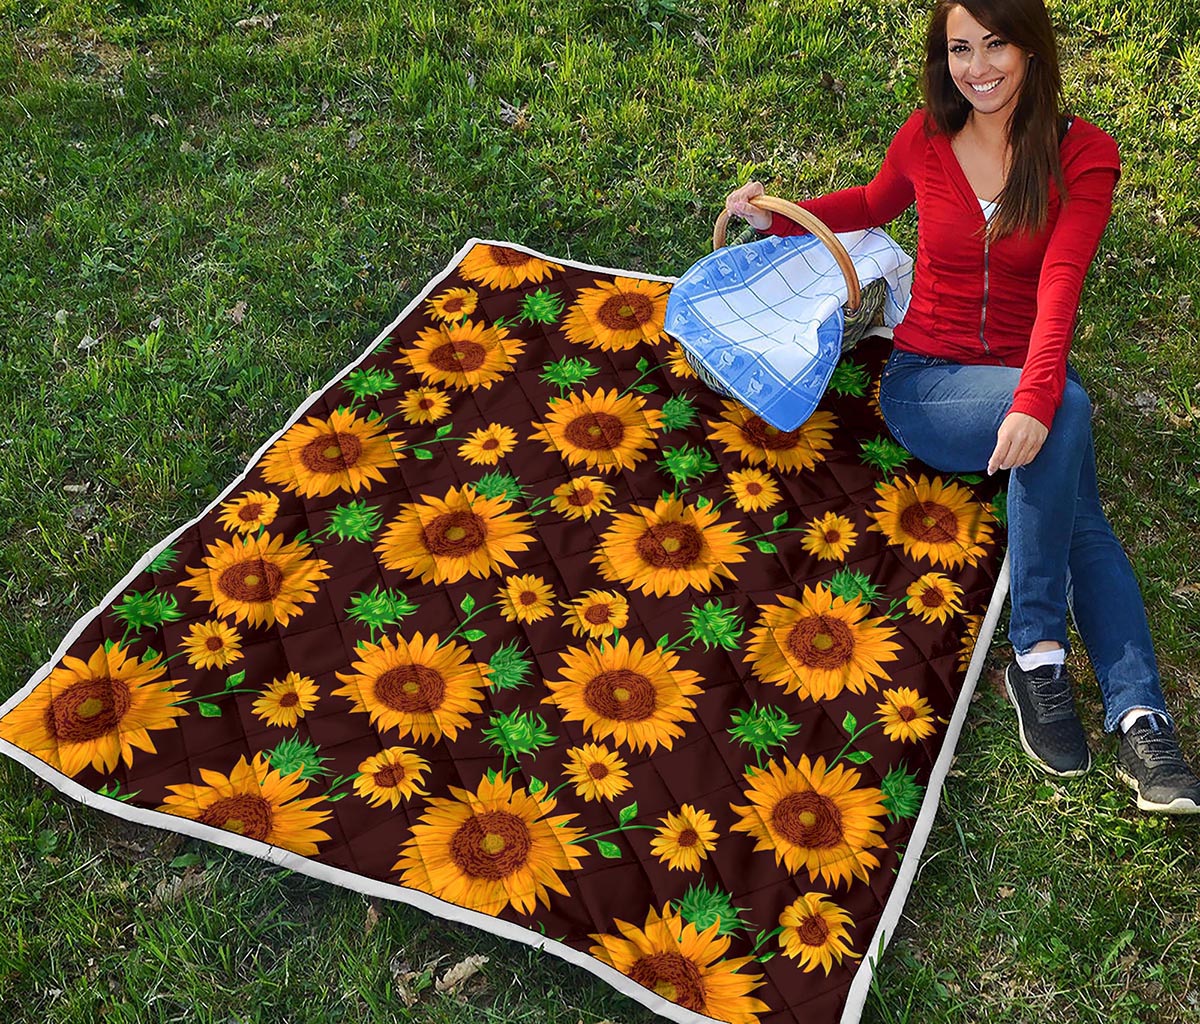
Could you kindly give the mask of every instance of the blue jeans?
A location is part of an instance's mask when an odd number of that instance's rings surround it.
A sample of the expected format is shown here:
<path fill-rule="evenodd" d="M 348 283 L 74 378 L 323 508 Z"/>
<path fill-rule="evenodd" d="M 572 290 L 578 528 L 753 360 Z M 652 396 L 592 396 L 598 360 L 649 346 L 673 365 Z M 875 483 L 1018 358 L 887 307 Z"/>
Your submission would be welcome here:
<path fill-rule="evenodd" d="M 1026 654 L 1040 641 L 1055 641 L 1067 648 L 1066 619 L 1070 609 L 1099 681 L 1105 710 L 1104 730 L 1113 732 L 1126 712 L 1140 707 L 1168 717 L 1143 602 L 1133 571 L 1101 508 L 1097 486 L 1089 399 L 1074 368 L 1069 368 L 1063 398 L 1044 446 L 1030 463 L 1010 471 L 1007 501 L 1011 607 L 1009 637 L 1017 653 Z M 894 350 L 883 371 L 879 405 L 894 439 L 929 466 L 946 473 L 984 472 L 1021 373 L 1017 367 L 966 364 Z"/>

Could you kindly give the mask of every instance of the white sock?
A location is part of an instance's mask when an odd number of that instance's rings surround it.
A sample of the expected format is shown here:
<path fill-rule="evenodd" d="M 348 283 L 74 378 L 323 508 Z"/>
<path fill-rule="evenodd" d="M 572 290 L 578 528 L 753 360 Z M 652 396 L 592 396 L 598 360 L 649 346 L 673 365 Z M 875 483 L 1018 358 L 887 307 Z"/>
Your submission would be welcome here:
<path fill-rule="evenodd" d="M 1065 663 L 1065 650 L 1061 647 L 1055 649 L 1016 655 L 1016 660 L 1020 669 L 1025 672 L 1030 672 L 1039 667 L 1050 665 L 1061 665 Z"/>
<path fill-rule="evenodd" d="M 1124 715 L 1120 721 L 1120 728 L 1123 733 L 1128 731 L 1132 726 L 1136 722 L 1144 716 L 1153 716 L 1161 720 L 1161 717 L 1157 713 L 1146 709 L 1138 708 L 1131 710 Z"/>

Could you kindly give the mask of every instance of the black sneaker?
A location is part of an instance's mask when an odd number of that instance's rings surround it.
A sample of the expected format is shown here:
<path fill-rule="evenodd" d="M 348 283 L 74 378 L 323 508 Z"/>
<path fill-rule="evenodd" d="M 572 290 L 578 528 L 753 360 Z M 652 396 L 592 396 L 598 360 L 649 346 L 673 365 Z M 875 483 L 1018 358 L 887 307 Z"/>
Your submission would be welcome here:
<path fill-rule="evenodd" d="M 1064 665 L 1042 666 L 1025 673 L 1014 660 L 1008 667 L 1005 678 L 1007 692 L 1017 712 L 1021 745 L 1027 754 L 1047 772 L 1062 777 L 1072 777 L 1084 774 L 1091 766 L 1091 752 L 1074 705 L 1070 675 Z"/>
<path fill-rule="evenodd" d="M 1141 717 L 1120 738 L 1117 768 L 1118 777 L 1137 792 L 1137 807 L 1143 810 L 1173 814 L 1200 814 L 1200 780 L 1185 762 L 1171 725 L 1153 713 Z"/>

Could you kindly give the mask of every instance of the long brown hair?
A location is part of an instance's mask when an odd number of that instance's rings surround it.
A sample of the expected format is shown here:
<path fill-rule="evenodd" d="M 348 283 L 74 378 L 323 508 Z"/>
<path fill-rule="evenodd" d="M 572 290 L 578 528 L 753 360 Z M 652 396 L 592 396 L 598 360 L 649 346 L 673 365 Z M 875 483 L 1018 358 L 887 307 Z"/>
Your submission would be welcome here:
<path fill-rule="evenodd" d="M 958 5 L 966 9 L 976 21 L 1006 41 L 1033 55 L 1027 66 L 1020 93 L 1008 125 L 1008 139 L 1012 152 L 1010 171 L 987 229 L 992 238 L 1019 232 L 1039 233 L 1045 226 L 1048 215 L 1048 182 L 1053 174 L 1061 201 L 1066 202 L 1066 190 L 1058 148 L 1067 123 L 1055 36 L 1043 0 L 938 0 L 927 29 L 922 88 L 925 106 L 936 131 L 951 137 L 963 127 L 973 106 L 954 84 L 949 71 L 946 26 L 949 11 Z"/>

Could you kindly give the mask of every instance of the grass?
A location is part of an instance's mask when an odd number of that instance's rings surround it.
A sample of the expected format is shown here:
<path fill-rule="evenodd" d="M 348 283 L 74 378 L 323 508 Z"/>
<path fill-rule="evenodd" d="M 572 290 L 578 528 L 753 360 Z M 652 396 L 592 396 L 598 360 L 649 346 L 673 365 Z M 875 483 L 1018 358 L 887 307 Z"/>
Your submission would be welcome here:
<path fill-rule="evenodd" d="M 512 239 L 564 257 L 660 273 L 678 273 L 700 255 L 723 194 L 750 174 L 795 197 L 869 180 L 892 133 L 919 99 L 915 76 L 925 3 L 618 0 L 283 2 L 261 11 L 220 0 L 177 6 L 158 0 L 0 0 L 0 401 L 13 428 L 0 442 L 0 694 L 13 693 L 148 546 L 205 506 L 295 407 L 363 346 L 471 234 Z M 382 905 L 223 850 L 121 822 L 70 803 L 9 761 L 0 761 L 0 886 L 9 908 L 0 942 L 0 1016 L 15 1021 L 649 1021 L 652 1015 L 576 967 L 398 905 Z M 1088 780 L 1049 783 L 1026 765 L 995 681 L 998 651 L 980 688 L 900 932 L 886 956 L 864 1018 L 867 1022 L 1200 1022 L 1200 858 L 1197 825 L 1139 816 L 1105 762 Z M 1200 755 L 1200 546 L 1199 228 L 1200 12 L 1179 2 L 1056 2 L 1067 92 L 1077 113 L 1115 134 L 1125 162 L 1114 218 L 1086 287 L 1074 357 L 1094 397 L 1101 488 L 1143 586 L 1167 690 L 1189 750 Z M 491 958 L 460 999 L 428 993 L 410 1010 L 399 997 L 392 969 L 448 965 L 475 951 Z M 1105 753 L 1094 689 L 1088 693 L 1086 723 Z M 911 249 L 916 222 L 909 212 L 892 230 Z M 254 12 L 280 15 L 270 27 L 235 27 Z"/>

